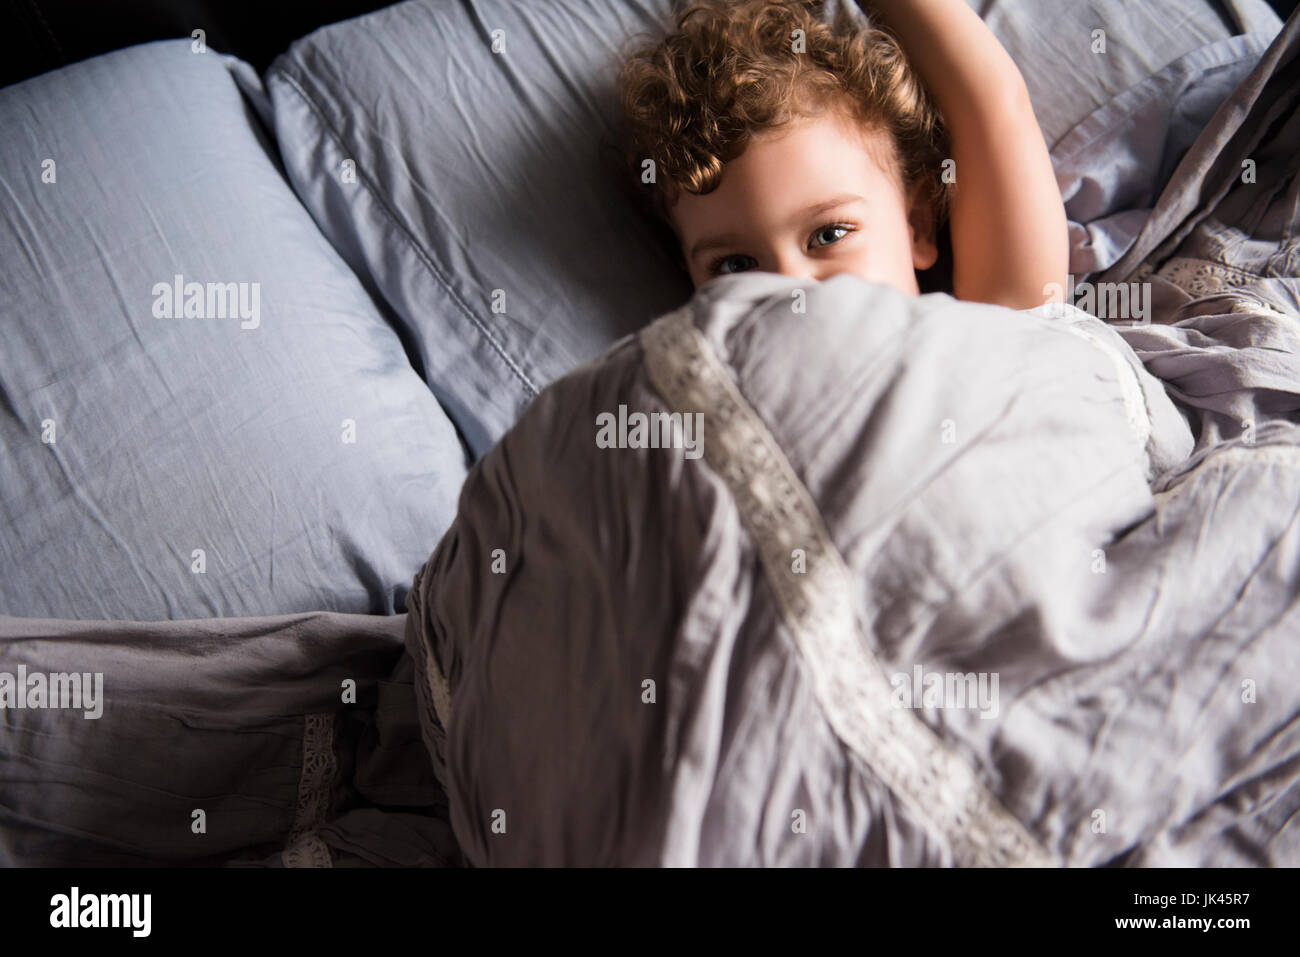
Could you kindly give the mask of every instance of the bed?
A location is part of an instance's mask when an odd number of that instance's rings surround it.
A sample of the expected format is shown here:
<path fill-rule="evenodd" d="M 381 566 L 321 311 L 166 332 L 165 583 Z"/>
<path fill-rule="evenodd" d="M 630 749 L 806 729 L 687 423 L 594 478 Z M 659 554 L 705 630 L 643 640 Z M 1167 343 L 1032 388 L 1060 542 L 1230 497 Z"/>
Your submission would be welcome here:
<path fill-rule="evenodd" d="M 302 37 L 263 72 L 187 37 L 126 48 L 0 90 L 0 323 L 0 864 L 26 866 L 954 865 L 1127 866 L 1300 864 L 1300 691 L 1300 283 L 1297 192 L 1300 19 L 1281 20 L 1267 4 L 1054 4 L 1050 32 L 1040 3 L 974 2 L 1024 71 L 1070 217 L 1074 307 L 1020 314 L 931 294 L 911 301 L 844 276 L 804 290 L 777 276 L 739 276 L 692 292 L 610 173 L 613 71 L 628 40 L 666 27 L 669 0 L 406 1 Z M 705 418 L 704 455 L 690 459 L 633 442 L 604 450 L 593 439 L 602 412 Z M 951 708 L 926 696 L 932 676 L 975 676 L 983 707 Z"/>

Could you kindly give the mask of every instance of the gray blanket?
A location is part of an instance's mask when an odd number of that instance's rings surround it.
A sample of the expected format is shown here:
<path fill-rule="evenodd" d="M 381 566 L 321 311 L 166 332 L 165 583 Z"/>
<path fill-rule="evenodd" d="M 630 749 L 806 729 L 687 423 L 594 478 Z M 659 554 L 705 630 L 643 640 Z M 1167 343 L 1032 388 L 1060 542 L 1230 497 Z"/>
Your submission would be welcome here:
<path fill-rule="evenodd" d="M 744 276 L 710 285 L 691 304 L 540 395 L 518 426 L 470 473 L 453 526 L 416 582 L 408 625 L 429 748 L 451 801 L 451 822 L 469 859 L 477 864 L 893 865 L 1300 863 L 1300 834 L 1282 828 L 1300 806 L 1300 695 L 1293 682 L 1300 659 L 1300 425 L 1258 407 L 1254 438 L 1223 441 L 1191 461 L 1192 429 L 1113 329 L 1090 317 L 1049 318 L 933 297 L 911 299 L 844 275 L 805 290 L 781 276 Z M 618 421 L 616 446 L 596 439 L 606 412 Z M 1300 340 L 1291 320 L 1288 362 L 1300 373 Z M 792 291 L 806 294 L 807 313 L 791 312 Z"/>

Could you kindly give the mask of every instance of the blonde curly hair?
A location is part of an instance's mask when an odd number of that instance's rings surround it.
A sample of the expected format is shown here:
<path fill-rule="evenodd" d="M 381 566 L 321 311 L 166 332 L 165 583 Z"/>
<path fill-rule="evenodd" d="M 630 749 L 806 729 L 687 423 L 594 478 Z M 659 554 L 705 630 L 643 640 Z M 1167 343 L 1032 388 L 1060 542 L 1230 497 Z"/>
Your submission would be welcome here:
<path fill-rule="evenodd" d="M 626 56 L 618 78 L 621 154 L 630 182 L 640 183 L 646 160 L 654 160 L 654 183 L 634 194 L 649 212 L 671 227 L 670 210 L 682 190 L 702 195 L 718 187 L 724 164 L 742 154 L 754 134 L 780 126 L 825 107 L 842 107 L 866 126 L 889 133 L 895 145 L 896 167 L 906 188 L 918 184 L 933 213 L 936 233 L 947 217 L 950 190 L 938 174 L 948 151 L 947 135 L 940 116 L 893 37 L 881 29 L 861 27 L 841 5 L 830 23 L 823 16 L 820 0 L 707 0 L 688 4 L 675 15 L 675 32 Z"/>

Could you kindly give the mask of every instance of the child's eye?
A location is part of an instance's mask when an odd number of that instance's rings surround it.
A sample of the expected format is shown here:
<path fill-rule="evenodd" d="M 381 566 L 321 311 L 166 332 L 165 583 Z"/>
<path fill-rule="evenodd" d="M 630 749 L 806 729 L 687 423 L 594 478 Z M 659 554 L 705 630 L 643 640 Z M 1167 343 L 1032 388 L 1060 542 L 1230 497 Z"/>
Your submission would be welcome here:
<path fill-rule="evenodd" d="M 708 268 L 711 275 L 728 274 L 751 270 L 757 268 L 757 262 L 753 257 L 743 254 L 734 254 L 715 259 Z M 814 247 L 828 246 L 841 240 L 858 227 L 846 224 L 835 223 L 824 225 L 810 236 L 810 245 Z"/>
<path fill-rule="evenodd" d="M 853 231 L 853 227 L 842 224 L 829 224 L 822 227 L 812 235 L 812 246 L 823 246 L 832 244 L 838 241 L 848 234 Z"/>
<path fill-rule="evenodd" d="M 753 257 L 742 254 L 737 254 L 719 258 L 710 265 L 710 274 L 727 274 L 745 271 L 756 268 L 757 262 Z M 738 268 L 724 268 L 729 264 L 733 264 L 738 261 L 746 261 L 751 265 L 743 265 Z"/>

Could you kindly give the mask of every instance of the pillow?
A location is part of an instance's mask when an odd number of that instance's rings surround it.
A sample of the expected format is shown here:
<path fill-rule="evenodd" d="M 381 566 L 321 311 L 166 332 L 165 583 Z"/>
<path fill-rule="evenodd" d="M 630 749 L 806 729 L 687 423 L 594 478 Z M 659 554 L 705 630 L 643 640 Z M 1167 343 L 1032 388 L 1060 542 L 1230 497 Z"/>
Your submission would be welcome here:
<path fill-rule="evenodd" d="M 0 613 L 29 617 L 153 619 L 264 615 L 313 610 L 371 613 L 402 612 L 411 577 L 452 518 L 467 460 L 455 431 L 405 356 L 400 339 L 294 197 L 232 75 L 230 60 L 214 53 L 194 53 L 188 39 L 129 48 L 0 90 L 0 175 L 6 194 L 0 221 L 0 314 L 5 340 L 0 362 Z"/>
<path fill-rule="evenodd" d="M 416 0 L 315 32 L 274 63 L 265 78 L 274 107 L 276 133 L 290 179 L 324 231 L 358 272 L 378 289 L 413 337 L 429 384 L 477 457 L 492 445 L 544 385 L 689 296 L 690 285 L 607 175 L 600 138 L 614 112 L 613 90 L 621 43 L 632 34 L 656 28 L 667 16 L 668 2 L 489 2 L 472 5 Z"/>
<path fill-rule="evenodd" d="M 661 35 L 671 23 L 671 0 L 484 0 L 469 6 L 437 0 L 409 0 L 372 14 L 324 28 L 297 42 L 266 73 L 276 132 L 289 178 L 327 236 L 393 310 L 417 352 L 430 385 L 478 457 L 503 433 L 543 386 L 689 296 L 689 281 L 658 244 L 600 163 L 600 144 L 615 117 L 614 83 L 627 40 Z M 1114 1 L 1083 9 L 1074 3 L 992 2 L 975 3 L 1023 70 L 1049 144 L 1129 87 L 1188 52 L 1225 39 L 1232 32 L 1211 4 L 1161 0 L 1136 12 Z M 1148 98 L 1138 127 L 1113 149 L 1073 149 L 1063 175 L 1077 225 L 1108 215 L 1150 192 L 1154 170 L 1140 164 L 1123 167 L 1123 182 L 1105 180 L 1123 149 L 1148 159 L 1154 107 L 1172 110 L 1172 102 Z M 1110 26 L 1109 52 L 1103 60 L 1089 50 L 1093 21 Z M 1262 0 L 1243 0 L 1257 22 L 1277 24 Z M 1248 58 L 1263 46 L 1252 41 L 1220 55 Z M 1093 237 L 1076 230 L 1077 255 Z"/>
<path fill-rule="evenodd" d="M 1083 280 L 1115 263 L 1133 243 L 1176 165 L 1222 103 L 1254 67 L 1281 27 L 1280 19 L 1264 0 L 1233 0 L 1228 5 L 1170 0 L 1129 4 L 1116 0 L 1094 0 L 1090 3 L 1053 3 L 1047 15 L 1043 3 L 1020 0 L 969 0 L 1019 65 L 1050 153 L 1069 220 L 1072 274 Z"/>
<path fill-rule="evenodd" d="M 1091 0 L 1087 3 L 1034 0 L 967 0 L 1016 62 L 1026 82 L 1046 144 L 1054 148 L 1075 126 L 1125 93 L 1189 55 L 1203 67 L 1211 67 L 1201 51 L 1241 33 L 1251 38 L 1248 45 L 1237 44 L 1238 56 L 1257 56 L 1281 27 L 1281 21 L 1266 0 L 1229 0 L 1225 5 L 1198 0 L 1146 0 L 1138 5 L 1119 0 Z M 1095 30 L 1104 30 L 1104 50 L 1096 41 Z"/>

